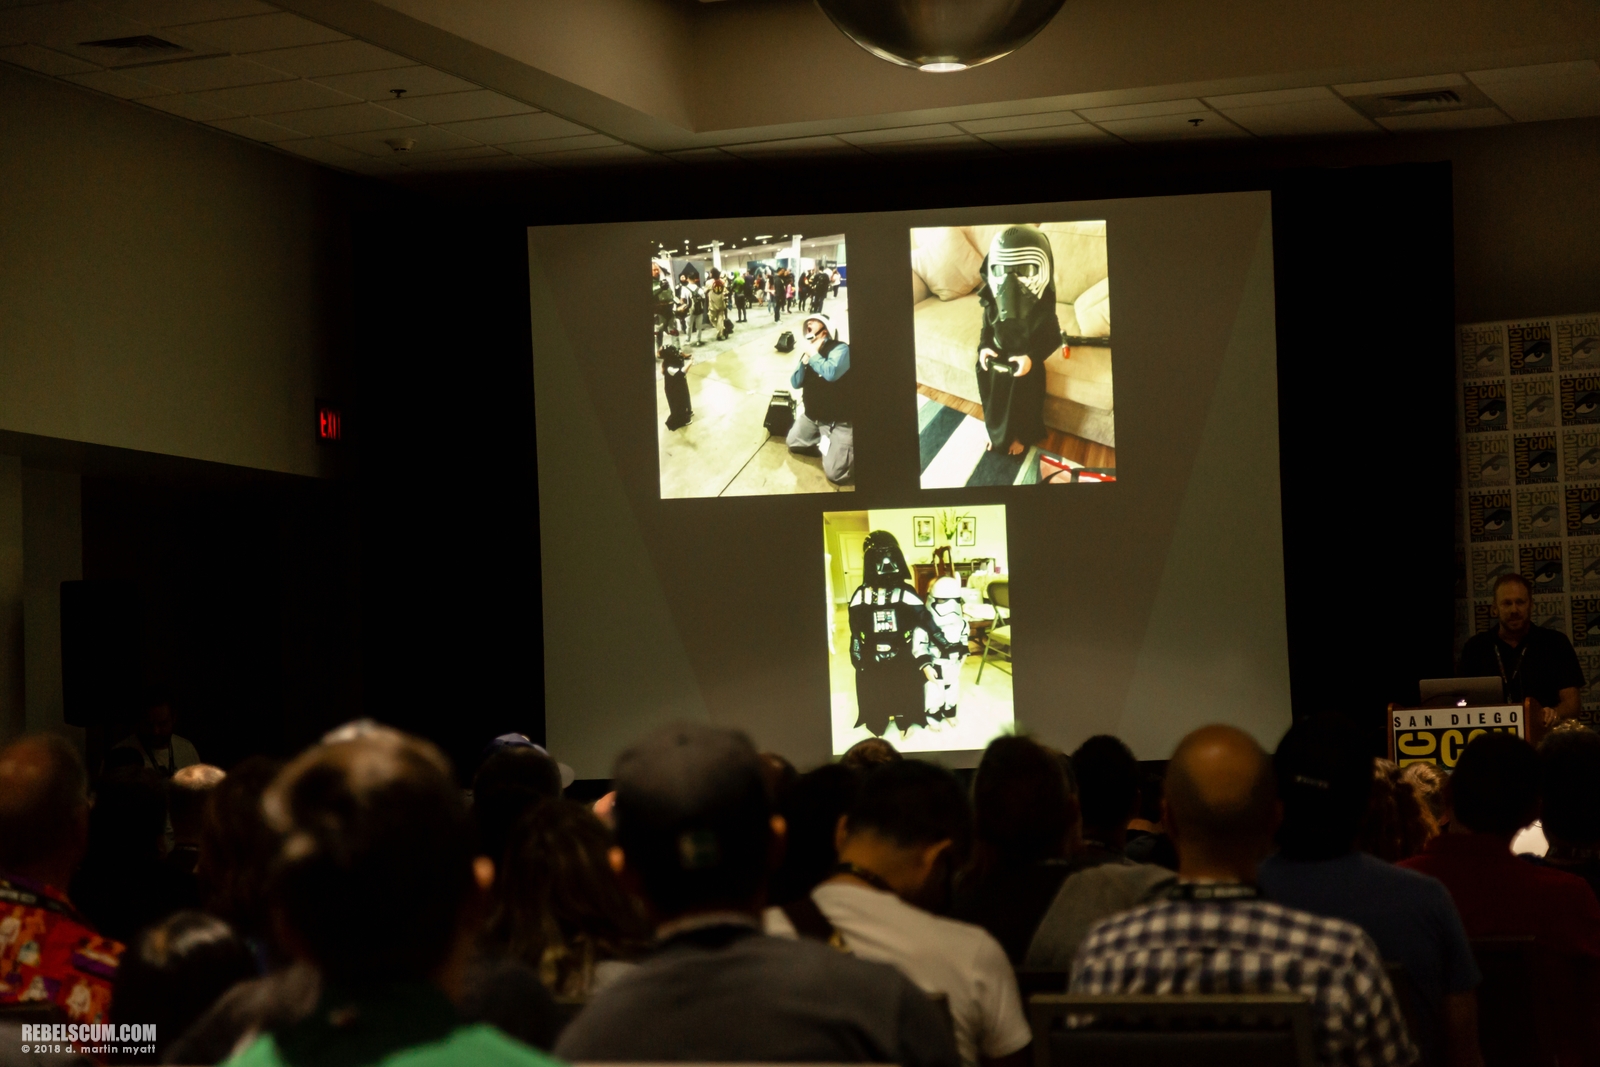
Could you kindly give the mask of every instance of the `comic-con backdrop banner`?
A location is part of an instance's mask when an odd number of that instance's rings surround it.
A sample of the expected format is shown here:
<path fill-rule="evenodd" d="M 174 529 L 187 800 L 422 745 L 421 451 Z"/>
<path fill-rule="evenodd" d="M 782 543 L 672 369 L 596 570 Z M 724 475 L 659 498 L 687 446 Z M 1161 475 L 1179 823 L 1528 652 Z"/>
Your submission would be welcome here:
<path fill-rule="evenodd" d="M 1516 570 L 1533 585 L 1533 621 L 1569 634 L 1586 675 L 1581 721 L 1593 726 L 1600 718 L 1600 314 L 1467 324 L 1458 328 L 1459 420 L 1458 446 L 1462 461 L 1461 501 L 1458 539 L 1456 652 L 1470 635 L 1491 625 L 1492 584 L 1499 575 Z"/>

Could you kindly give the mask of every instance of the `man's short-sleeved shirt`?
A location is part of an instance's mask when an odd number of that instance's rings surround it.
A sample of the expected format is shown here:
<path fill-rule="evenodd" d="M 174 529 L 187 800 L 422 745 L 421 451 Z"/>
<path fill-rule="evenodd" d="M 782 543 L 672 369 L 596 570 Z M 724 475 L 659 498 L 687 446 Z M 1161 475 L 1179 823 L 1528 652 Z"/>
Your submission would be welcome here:
<path fill-rule="evenodd" d="M 894 894 L 863 886 L 831 882 L 817 887 L 810 895 L 841 936 L 851 953 L 861 959 L 891 964 L 925 992 L 945 995 L 954 1025 L 957 1046 L 964 1064 L 975 1067 L 980 1057 L 999 1058 L 1016 1052 L 1030 1044 L 1031 1034 L 1011 965 L 999 943 L 981 927 L 936 916 L 901 900 Z M 766 916 L 767 932 L 780 936 L 795 937 L 794 928 L 779 909 L 769 909 Z"/>
<path fill-rule="evenodd" d="M 1501 677 L 1505 684 L 1507 702 L 1518 703 L 1531 696 L 1546 708 L 1559 704 L 1561 688 L 1583 688 L 1585 678 L 1570 640 L 1559 631 L 1534 625 L 1515 649 L 1500 639 L 1497 628 L 1474 635 L 1463 646 L 1458 677 Z"/>
<path fill-rule="evenodd" d="M 938 1005 L 892 967 L 853 958 L 818 942 L 765 936 L 752 926 L 721 925 L 684 932 L 663 942 L 635 969 L 596 994 L 561 1035 L 554 1054 L 570 1062 L 877 1062 L 912 1067 L 958 1067 L 956 1048 Z"/>
<path fill-rule="evenodd" d="M 1463 924 L 1447 888 L 1436 879 L 1391 864 L 1365 853 L 1353 852 L 1339 858 L 1315 861 L 1297 861 L 1274 856 L 1261 863 L 1257 884 L 1271 901 L 1318 915 L 1342 919 L 1360 926 L 1373 940 L 1385 961 L 1402 963 L 1426 1012 L 1422 1032 L 1414 1035 L 1430 1062 L 1443 1060 L 1441 1021 L 1445 996 L 1472 990 L 1482 981 Z"/>
<path fill-rule="evenodd" d="M 1325 918 L 1260 899 L 1203 900 L 1171 899 L 1144 905 L 1100 922 L 1090 931 L 1073 964 L 1070 990 L 1078 994 L 1202 994 L 1283 993 L 1304 995 L 1310 999 L 1319 1064 L 1370 1067 L 1410 1064 L 1417 1058 L 1376 946 L 1358 926 L 1338 919 Z"/>
<path fill-rule="evenodd" d="M 1576 875 L 1522 861 L 1511 854 L 1507 839 L 1486 834 L 1446 833 L 1430 841 L 1423 853 L 1401 861 L 1400 866 L 1438 878 L 1450 892 L 1469 937 L 1532 936 L 1556 953 L 1600 958 L 1600 902 L 1587 882 Z"/>
<path fill-rule="evenodd" d="M 120 942 L 100 936 L 75 910 L 60 890 L 11 876 L 0 878 L 0 1004 L 47 1002 L 59 1006 L 71 1022 L 94 1023 L 107 1021 L 114 977 L 124 948 Z"/>

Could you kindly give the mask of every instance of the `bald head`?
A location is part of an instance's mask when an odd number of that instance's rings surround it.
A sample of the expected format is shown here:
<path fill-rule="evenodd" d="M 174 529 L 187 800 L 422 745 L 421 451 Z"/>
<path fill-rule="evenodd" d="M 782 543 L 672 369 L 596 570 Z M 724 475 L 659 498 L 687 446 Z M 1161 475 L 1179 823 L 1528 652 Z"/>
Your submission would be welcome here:
<path fill-rule="evenodd" d="M 88 804 L 86 771 L 75 749 L 60 736 L 41 734 L 23 737 L 0 749 L 0 869 L 10 873 L 34 876 L 64 886 L 63 871 L 69 878 L 71 869 L 81 858 L 87 829 Z"/>
<path fill-rule="evenodd" d="M 1254 863 L 1267 851 L 1279 817 L 1271 761 L 1252 737 L 1233 727 L 1213 724 L 1190 733 L 1179 744 L 1169 764 L 1165 782 L 1165 795 L 1170 829 L 1183 862 L 1202 855 L 1233 862 L 1245 860 Z"/>

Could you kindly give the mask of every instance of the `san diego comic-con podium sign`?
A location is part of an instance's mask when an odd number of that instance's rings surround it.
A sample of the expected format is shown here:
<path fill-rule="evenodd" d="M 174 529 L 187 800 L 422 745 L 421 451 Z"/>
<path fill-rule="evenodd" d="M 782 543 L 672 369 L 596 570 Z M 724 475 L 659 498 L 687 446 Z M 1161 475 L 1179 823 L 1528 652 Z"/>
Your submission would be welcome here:
<path fill-rule="evenodd" d="M 1488 732 L 1510 733 L 1527 741 L 1526 716 L 1520 704 L 1498 706 L 1409 709 L 1392 709 L 1388 734 L 1389 758 L 1402 767 L 1415 763 L 1430 763 L 1447 772 L 1454 769 L 1462 751 L 1473 738 Z"/>

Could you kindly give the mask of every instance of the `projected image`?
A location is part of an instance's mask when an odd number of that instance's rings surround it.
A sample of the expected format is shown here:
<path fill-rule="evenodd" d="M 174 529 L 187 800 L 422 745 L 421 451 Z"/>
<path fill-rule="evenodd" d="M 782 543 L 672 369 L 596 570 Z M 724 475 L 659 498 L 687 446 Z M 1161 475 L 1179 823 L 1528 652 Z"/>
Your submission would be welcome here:
<path fill-rule="evenodd" d="M 651 258 L 661 497 L 680 498 L 853 491 L 855 390 L 848 326 L 848 293 L 845 237 L 760 234 L 741 237 L 736 234 L 658 243 Z"/>
<path fill-rule="evenodd" d="M 832 742 L 835 756 L 868 737 L 887 737 L 899 750 L 912 752 L 977 750 L 1013 727 L 1011 598 L 1004 505 L 948 509 L 907 509 L 828 512 L 823 515 Z"/>
<path fill-rule="evenodd" d="M 1115 481 L 1116 473 L 1108 266 L 1104 220 L 911 229 L 911 248 L 921 486 L 925 488 Z"/>

